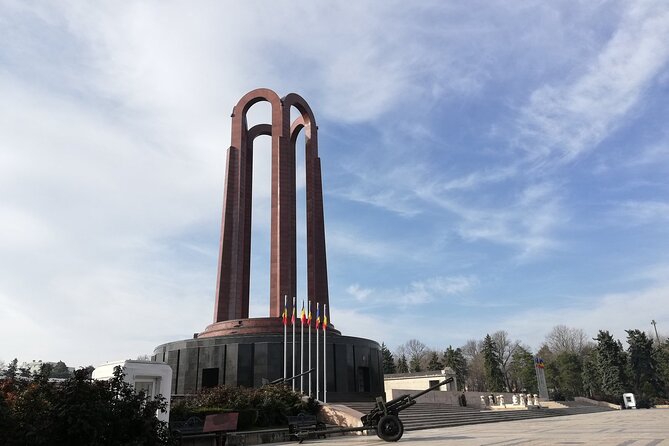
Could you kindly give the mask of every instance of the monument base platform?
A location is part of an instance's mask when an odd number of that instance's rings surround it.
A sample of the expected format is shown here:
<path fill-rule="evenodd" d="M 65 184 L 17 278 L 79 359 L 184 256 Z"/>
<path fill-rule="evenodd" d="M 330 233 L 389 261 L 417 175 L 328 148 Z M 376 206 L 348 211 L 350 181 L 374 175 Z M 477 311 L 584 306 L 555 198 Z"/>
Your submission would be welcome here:
<path fill-rule="evenodd" d="M 283 335 L 284 327 L 282 317 L 265 317 L 263 318 L 235 319 L 211 324 L 202 332 L 197 335 L 198 338 L 234 335 L 261 334 L 271 333 Z M 328 324 L 328 335 L 333 334 L 338 335 L 341 333 L 333 326 Z M 299 337 L 300 324 L 299 319 L 295 328 Z M 287 328 L 292 334 L 292 327 L 289 320 Z M 315 330 L 311 330 L 314 337 L 315 337 Z"/>
<path fill-rule="evenodd" d="M 155 348 L 151 360 L 164 361 L 172 367 L 173 373 L 171 391 L 173 395 L 193 394 L 205 388 L 222 385 L 258 387 L 285 376 L 291 377 L 300 373 L 302 360 L 299 328 L 296 326 L 295 349 L 295 364 L 293 370 L 293 351 L 292 332 L 290 325 L 287 336 L 286 369 L 284 376 L 284 347 L 283 324 L 279 333 L 233 333 L 222 336 L 211 335 L 221 328 L 232 329 L 228 326 L 221 327 L 218 323 L 210 326 L 196 338 L 166 343 Z M 323 347 L 323 331 L 319 333 L 318 353 L 319 371 L 319 400 L 324 400 L 324 368 L 327 368 L 327 402 L 362 401 L 373 401 L 384 393 L 383 376 L 383 363 L 380 345 L 372 340 L 342 335 L 335 331 L 327 330 L 327 346 Z M 307 331 L 304 335 L 304 371 L 308 370 L 309 357 L 315 370 L 317 360 L 316 334 L 312 330 L 311 343 L 311 356 L 309 352 Z M 311 390 L 309 386 L 309 375 L 295 379 L 295 389 L 316 396 L 316 374 L 314 370 L 311 377 Z M 234 327 L 238 321 L 227 321 Z M 209 330 L 213 325 L 217 330 Z"/>

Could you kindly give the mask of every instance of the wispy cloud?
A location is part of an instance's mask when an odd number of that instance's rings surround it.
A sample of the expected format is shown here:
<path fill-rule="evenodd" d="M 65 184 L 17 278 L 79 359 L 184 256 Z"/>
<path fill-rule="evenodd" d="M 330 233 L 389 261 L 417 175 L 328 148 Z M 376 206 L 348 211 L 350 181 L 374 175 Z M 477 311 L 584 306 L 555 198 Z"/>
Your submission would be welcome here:
<path fill-rule="evenodd" d="M 478 279 L 474 276 L 438 276 L 419 281 L 413 281 L 407 286 L 401 288 L 379 289 L 362 287 L 359 283 L 353 284 L 346 288 L 346 292 L 360 302 L 367 306 L 386 305 L 390 303 L 401 308 L 413 305 L 420 305 L 439 300 L 448 299 L 454 296 L 463 296 L 478 284 Z"/>
<path fill-rule="evenodd" d="M 471 241 L 483 240 L 496 243 L 514 246 L 520 249 L 520 258 L 530 257 L 541 254 L 556 247 L 556 241 L 553 233 L 568 218 L 561 205 L 562 197 L 556 185 L 549 183 L 529 184 L 512 198 L 510 202 L 493 205 L 465 198 L 457 198 L 438 192 L 439 188 L 432 187 L 421 190 L 419 193 L 422 198 L 458 215 L 461 220 L 458 224 L 458 232 L 465 239 Z"/>
<path fill-rule="evenodd" d="M 658 201 L 629 201 L 620 204 L 619 208 L 613 212 L 618 216 L 617 221 L 625 225 L 634 224 L 663 224 L 669 221 L 669 203 Z"/>
<path fill-rule="evenodd" d="M 563 84 L 544 85 L 533 92 L 528 103 L 521 111 L 518 121 L 518 143 L 536 159 L 541 160 L 553 159 L 563 162 L 572 160 L 596 146 L 624 122 L 643 96 L 648 86 L 666 65 L 669 58 L 669 13 L 663 1 L 646 1 L 627 4 L 627 8 L 615 32 L 597 56 L 585 65 L 580 76 Z"/>

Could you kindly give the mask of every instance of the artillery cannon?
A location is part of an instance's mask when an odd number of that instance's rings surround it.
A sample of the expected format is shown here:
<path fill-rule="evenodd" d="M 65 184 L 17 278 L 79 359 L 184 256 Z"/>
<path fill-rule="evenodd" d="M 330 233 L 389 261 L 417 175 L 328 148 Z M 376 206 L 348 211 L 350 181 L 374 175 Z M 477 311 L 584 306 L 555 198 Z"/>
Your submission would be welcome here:
<path fill-rule="evenodd" d="M 399 417 L 399 412 L 408 408 L 415 404 L 417 398 L 438 388 L 448 383 L 453 382 L 454 378 L 450 377 L 427 389 L 412 395 L 406 394 L 385 403 L 381 397 L 376 397 L 376 405 L 368 414 L 361 417 L 362 425 L 368 429 L 376 429 L 377 436 L 386 441 L 397 441 L 403 436 L 404 427 Z"/>
<path fill-rule="evenodd" d="M 297 432 L 295 435 L 301 442 L 310 435 L 324 435 L 338 433 L 361 431 L 375 430 L 378 437 L 389 442 L 396 442 L 402 437 L 404 430 L 403 424 L 399 417 L 399 412 L 408 408 L 416 404 L 417 398 L 434 390 L 444 385 L 454 381 L 454 377 L 450 377 L 424 390 L 412 395 L 406 394 L 387 402 L 384 401 L 382 397 L 377 397 L 375 407 L 367 414 L 361 417 L 362 427 L 357 427 L 328 429 L 319 431 Z"/>

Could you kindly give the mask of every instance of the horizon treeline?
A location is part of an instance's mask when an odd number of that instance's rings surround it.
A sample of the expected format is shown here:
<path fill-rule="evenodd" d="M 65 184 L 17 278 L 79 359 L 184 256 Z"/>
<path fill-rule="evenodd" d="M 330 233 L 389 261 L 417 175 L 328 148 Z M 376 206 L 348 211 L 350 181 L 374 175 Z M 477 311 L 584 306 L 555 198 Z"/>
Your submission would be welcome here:
<path fill-rule="evenodd" d="M 455 372 L 458 390 L 490 392 L 509 392 L 538 393 L 535 365 L 535 358 L 543 358 L 544 370 L 550 399 L 559 401 L 581 396 L 619 404 L 623 393 L 630 392 L 636 395 L 638 405 L 642 407 L 667 402 L 669 398 L 669 339 L 656 337 L 637 329 L 626 330 L 626 348 L 606 330 L 600 330 L 595 338 L 591 338 L 581 329 L 558 325 L 550 331 L 539 349 L 534 351 L 520 340 L 513 340 L 506 331 L 502 330 L 486 335 L 481 339 L 471 339 L 459 347 L 447 346 L 442 350 L 432 349 L 418 339 L 411 339 L 399 346 L 392 352 L 382 343 L 385 374 L 440 370 L 448 366 Z"/>

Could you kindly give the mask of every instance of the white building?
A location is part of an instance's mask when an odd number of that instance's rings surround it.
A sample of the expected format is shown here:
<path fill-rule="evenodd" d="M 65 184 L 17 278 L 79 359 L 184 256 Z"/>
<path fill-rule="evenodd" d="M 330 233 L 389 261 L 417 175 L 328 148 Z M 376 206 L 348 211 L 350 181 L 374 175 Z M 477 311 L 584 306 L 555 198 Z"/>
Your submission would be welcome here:
<path fill-rule="evenodd" d="M 153 398 L 162 395 L 166 400 L 168 404 L 166 413 L 157 412 L 157 417 L 162 421 L 169 422 L 169 413 L 170 393 L 172 377 L 172 369 L 167 363 L 138 360 L 123 360 L 121 361 L 108 362 L 98 367 L 93 371 L 92 378 L 98 380 L 107 380 L 113 377 L 115 366 L 121 366 L 125 375 L 124 380 L 133 386 L 137 392 L 143 391 L 148 397 Z"/>
<path fill-rule="evenodd" d="M 444 392 L 457 390 L 457 383 L 455 380 L 455 372 L 447 366 L 444 370 L 393 374 L 386 374 L 384 377 L 384 385 L 387 401 L 395 398 L 401 394 L 414 393 L 427 389 L 450 377 L 454 378 L 453 382 L 444 385 L 435 390 L 435 392 L 440 391 Z"/>

